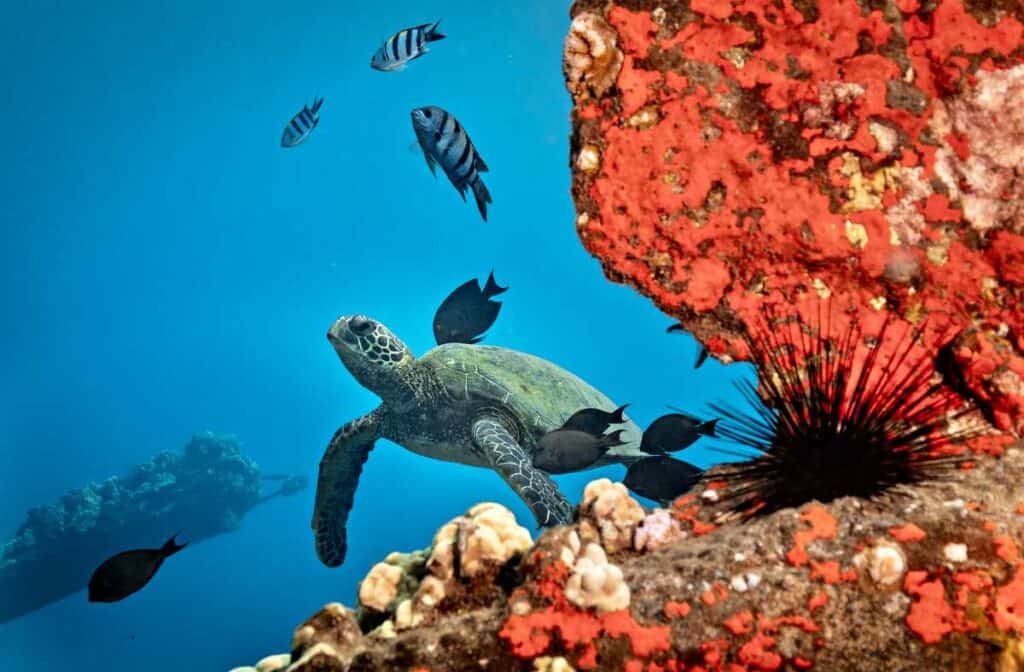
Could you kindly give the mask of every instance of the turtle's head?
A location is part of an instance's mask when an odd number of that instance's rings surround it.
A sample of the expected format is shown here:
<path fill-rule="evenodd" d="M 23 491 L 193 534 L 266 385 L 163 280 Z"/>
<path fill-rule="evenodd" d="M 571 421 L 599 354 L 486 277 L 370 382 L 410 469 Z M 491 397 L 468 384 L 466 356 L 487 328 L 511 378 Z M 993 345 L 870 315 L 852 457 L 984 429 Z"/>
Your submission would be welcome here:
<path fill-rule="evenodd" d="M 405 379 L 401 372 L 415 361 L 413 354 L 389 329 L 379 322 L 362 315 L 340 316 L 328 330 L 327 337 L 345 366 L 362 385 L 386 399 L 403 387 Z"/>

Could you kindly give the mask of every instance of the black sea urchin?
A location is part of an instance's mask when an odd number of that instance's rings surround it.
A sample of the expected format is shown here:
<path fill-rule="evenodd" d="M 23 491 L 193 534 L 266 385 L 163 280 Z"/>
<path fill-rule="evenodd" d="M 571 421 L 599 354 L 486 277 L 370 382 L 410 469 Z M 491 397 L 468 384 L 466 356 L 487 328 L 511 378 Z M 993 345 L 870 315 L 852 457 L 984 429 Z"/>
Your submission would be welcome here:
<path fill-rule="evenodd" d="M 974 410 L 936 378 L 933 360 L 914 344 L 921 332 L 886 319 L 875 337 L 866 342 L 855 322 L 837 338 L 825 324 L 812 334 L 804 325 L 766 313 L 764 326 L 749 329 L 744 338 L 760 377 L 760 393 L 748 380 L 738 384 L 739 392 L 755 410 L 747 413 L 727 404 L 710 405 L 723 418 L 718 434 L 756 452 L 754 458 L 705 475 L 709 481 L 725 482 L 719 494 L 723 507 L 743 515 L 771 512 L 815 500 L 826 502 L 842 496 L 872 497 L 888 491 L 892 486 L 934 480 L 947 476 L 963 461 L 962 448 L 950 445 L 987 431 L 982 423 L 956 423 L 962 428 L 949 430 L 948 423 Z M 750 453 L 724 451 L 750 457 Z"/>

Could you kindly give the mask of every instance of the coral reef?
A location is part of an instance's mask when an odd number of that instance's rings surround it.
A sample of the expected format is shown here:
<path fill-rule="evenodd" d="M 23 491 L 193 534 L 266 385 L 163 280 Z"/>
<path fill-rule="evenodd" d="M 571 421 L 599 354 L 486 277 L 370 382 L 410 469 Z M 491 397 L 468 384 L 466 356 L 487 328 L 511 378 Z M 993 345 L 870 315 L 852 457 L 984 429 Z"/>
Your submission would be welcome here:
<path fill-rule="evenodd" d="M 714 516 L 715 503 L 690 494 L 665 511 L 688 534 L 655 550 L 622 549 L 611 555 L 597 542 L 581 542 L 582 515 L 574 526 L 547 529 L 533 546 L 492 561 L 484 582 L 459 576 L 457 561 L 452 583 L 425 623 L 401 629 L 359 622 L 353 612 L 333 603 L 297 629 L 290 659 L 276 658 L 278 670 L 356 672 L 375 670 L 530 670 L 721 671 L 802 669 L 879 671 L 1019 669 L 1024 619 L 1024 558 L 1019 551 L 1024 531 L 1024 503 L 1016 486 L 1024 477 L 1024 450 L 1017 444 L 1005 450 L 1001 458 L 981 460 L 974 469 L 961 470 L 952 482 L 907 489 L 901 496 L 867 500 L 852 497 L 780 511 L 742 524 L 725 524 L 696 535 L 694 525 Z M 621 589 L 605 590 L 621 577 Z M 615 600 L 598 605 L 601 598 L 617 594 Z M 633 531 L 638 538 L 647 522 Z"/>
<path fill-rule="evenodd" d="M 579 237 L 611 279 L 632 285 L 690 330 L 713 354 L 726 361 L 749 356 L 740 335 L 766 304 L 808 323 L 824 300 L 870 335 L 886 315 L 923 328 L 921 347 L 933 356 L 946 351 L 944 374 L 981 406 L 1000 429 L 1024 430 L 1024 314 L 1020 309 L 1024 286 L 1024 170 L 1024 12 L 1019 3 L 897 0 L 723 1 L 575 0 L 574 17 L 602 17 L 617 35 L 601 38 L 622 51 L 624 61 L 614 84 L 600 96 L 580 99 L 574 79 L 566 83 L 574 96 L 573 187 Z"/>
<path fill-rule="evenodd" d="M 236 530 L 245 514 L 257 505 L 275 496 L 296 494 L 307 485 L 304 476 L 262 475 L 257 465 L 242 453 L 236 438 L 205 432 L 194 435 L 182 453 L 163 452 L 124 475 L 68 492 L 52 504 L 30 510 L 13 537 L 0 547 L 0 591 L 6 598 L 0 602 L 0 623 L 11 620 L 84 588 L 96 566 L 112 554 L 130 548 L 159 546 L 171 533 L 182 531 L 190 543 Z M 277 490 L 261 497 L 261 481 L 267 479 L 283 482 Z"/>
<path fill-rule="evenodd" d="M 751 359 L 749 335 L 772 315 L 815 339 L 821 314 L 830 314 L 832 334 L 856 334 L 857 347 L 847 372 L 865 368 L 890 324 L 917 354 L 907 359 L 885 351 L 884 375 L 932 394 L 941 382 L 951 411 L 943 420 L 913 410 L 892 419 L 896 425 L 924 417 L 927 433 L 971 439 L 969 461 L 959 456 L 937 484 L 915 485 L 918 479 L 894 479 L 893 486 L 788 508 L 793 499 L 741 523 L 728 517 L 728 465 L 711 470 L 703 486 L 664 509 L 649 512 L 607 479 L 588 484 L 573 525 L 547 529 L 535 543 L 492 555 L 478 576 L 463 576 L 461 524 L 450 524 L 403 570 L 377 569 L 355 618 L 363 633 L 310 668 L 294 653 L 286 670 L 615 670 L 653 672 L 1000 670 L 1024 670 L 1024 502 L 1017 486 L 1024 478 L 1024 452 L 1013 436 L 1024 429 L 1024 209 L 1024 9 L 1019 3 L 952 0 L 680 0 L 575 0 L 562 62 L 573 100 L 573 190 L 578 236 L 612 279 L 635 287 L 697 336 L 722 361 Z M 1001 433 L 980 437 L 955 410 L 966 399 Z"/>

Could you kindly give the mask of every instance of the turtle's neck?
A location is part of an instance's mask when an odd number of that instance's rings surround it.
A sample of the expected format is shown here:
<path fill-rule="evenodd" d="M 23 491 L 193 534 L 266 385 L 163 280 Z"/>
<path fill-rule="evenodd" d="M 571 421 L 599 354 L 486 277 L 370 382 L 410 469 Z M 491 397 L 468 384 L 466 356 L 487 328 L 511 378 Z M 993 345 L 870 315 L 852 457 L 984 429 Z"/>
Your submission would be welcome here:
<path fill-rule="evenodd" d="M 381 379 L 375 391 L 387 405 L 392 407 L 396 410 L 401 410 L 413 405 L 422 404 L 437 398 L 439 385 L 426 367 L 421 366 L 418 361 L 414 361 L 405 366 L 389 371 L 389 375 Z"/>

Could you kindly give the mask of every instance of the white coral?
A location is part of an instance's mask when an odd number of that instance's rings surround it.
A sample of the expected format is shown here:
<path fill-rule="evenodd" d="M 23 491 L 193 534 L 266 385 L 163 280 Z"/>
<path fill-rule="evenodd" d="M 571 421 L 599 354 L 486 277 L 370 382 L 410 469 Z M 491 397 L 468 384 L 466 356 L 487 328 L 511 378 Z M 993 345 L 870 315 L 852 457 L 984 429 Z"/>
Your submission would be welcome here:
<path fill-rule="evenodd" d="M 633 547 L 635 529 L 645 515 L 643 507 L 632 498 L 623 483 L 612 483 L 607 477 L 590 482 L 585 488 L 580 509 L 581 513 L 579 529 L 581 539 L 586 542 L 599 542 L 608 553 L 613 553 Z"/>
<path fill-rule="evenodd" d="M 572 568 L 572 572 L 565 588 L 565 596 L 571 602 L 580 608 L 594 608 L 600 613 L 615 611 L 627 608 L 630 603 L 630 590 L 623 577 L 621 570 L 615 565 L 609 563 L 602 547 L 590 542 L 583 549 Z"/>
<path fill-rule="evenodd" d="M 384 562 L 379 562 L 373 566 L 359 586 L 359 601 L 363 606 L 379 611 L 385 611 L 390 603 L 394 600 L 398 593 L 399 585 L 403 575 L 402 569 L 395 565 Z"/>
<path fill-rule="evenodd" d="M 680 524 L 667 509 L 656 509 L 641 520 L 635 529 L 633 548 L 638 551 L 652 551 L 668 545 L 687 536 Z"/>
<path fill-rule="evenodd" d="M 907 569 L 906 556 L 899 545 L 885 540 L 879 540 L 874 545 L 858 554 L 853 559 L 853 563 L 863 576 L 866 569 L 866 574 L 877 587 L 885 589 L 894 587 L 900 583 Z"/>
<path fill-rule="evenodd" d="M 533 542 L 529 531 L 517 524 L 513 512 L 497 503 L 482 503 L 471 508 L 459 523 L 458 545 L 460 556 L 460 572 L 462 576 L 469 577 L 475 576 L 488 567 L 502 565 L 516 555 L 522 553 L 530 548 Z"/>
<path fill-rule="evenodd" d="M 593 98 L 599 98 L 615 83 L 622 66 L 624 57 L 617 44 L 617 34 L 602 16 L 584 11 L 574 18 L 564 44 L 563 53 L 563 67 L 567 88 L 577 102 Z"/>

